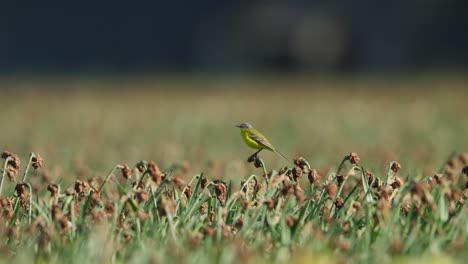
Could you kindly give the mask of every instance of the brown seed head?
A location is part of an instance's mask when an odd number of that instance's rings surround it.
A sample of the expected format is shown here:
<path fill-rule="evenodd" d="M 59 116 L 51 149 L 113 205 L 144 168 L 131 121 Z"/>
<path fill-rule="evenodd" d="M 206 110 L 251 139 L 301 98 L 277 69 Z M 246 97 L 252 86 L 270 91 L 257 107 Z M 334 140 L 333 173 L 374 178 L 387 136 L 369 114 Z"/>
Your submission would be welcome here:
<path fill-rule="evenodd" d="M 447 176 L 447 179 L 452 182 L 456 181 L 455 180 L 455 174 L 454 170 L 453 170 L 449 167 L 445 167 L 445 170 L 444 171 Z"/>
<path fill-rule="evenodd" d="M 27 187 L 26 183 L 22 182 L 20 182 L 16 185 L 15 190 L 18 197 L 25 196 L 27 195 Z"/>
<path fill-rule="evenodd" d="M 177 175 L 175 175 L 171 178 L 171 182 L 181 191 L 185 188 L 186 184 L 186 183 L 182 178 Z"/>
<path fill-rule="evenodd" d="M 375 177 L 372 172 L 368 171 L 370 170 L 365 170 L 365 175 L 369 185 L 370 184 L 373 182 L 374 182 L 375 178 Z"/>
<path fill-rule="evenodd" d="M 149 217 L 147 213 L 143 210 L 139 210 L 137 213 L 137 216 L 140 222 L 145 222 L 148 218 Z"/>
<path fill-rule="evenodd" d="M 105 209 L 106 213 L 110 216 L 114 214 L 115 210 L 115 206 L 113 202 L 111 201 L 107 201 L 105 204 Z"/>
<path fill-rule="evenodd" d="M 466 166 L 462 169 L 462 173 L 466 175 L 467 177 L 468 175 L 468 166 Z"/>
<path fill-rule="evenodd" d="M 443 174 L 435 174 L 433 177 L 437 183 L 437 184 L 441 184 L 442 182 L 442 180 Z"/>
<path fill-rule="evenodd" d="M 418 181 L 414 181 L 410 189 L 411 194 L 419 196 L 420 198 L 424 197 L 424 187 L 422 183 Z"/>
<path fill-rule="evenodd" d="M 224 206 L 226 201 L 227 185 L 223 182 L 217 182 L 215 186 L 215 192 L 218 199 L 222 206 Z"/>
<path fill-rule="evenodd" d="M 201 180 L 201 183 L 200 184 L 202 189 L 203 189 L 208 185 L 209 181 L 207 177 L 203 176 Z"/>
<path fill-rule="evenodd" d="M 158 166 L 157 166 L 155 162 L 150 162 L 148 165 L 148 172 L 153 181 L 158 185 L 162 183 L 162 177 L 163 175 L 160 170 Z"/>
<path fill-rule="evenodd" d="M 298 217 L 297 216 L 293 216 L 288 214 L 285 216 L 286 224 L 287 224 L 289 228 L 293 227 L 296 222 L 298 221 Z"/>
<path fill-rule="evenodd" d="M 51 194 L 51 196 L 55 197 L 58 193 L 58 185 L 56 184 L 49 184 L 47 189 Z"/>
<path fill-rule="evenodd" d="M 264 203 L 267 207 L 269 209 L 273 209 L 275 207 L 275 203 L 272 199 L 268 199 L 264 201 Z"/>
<path fill-rule="evenodd" d="M 460 162 L 464 165 L 468 165 L 468 153 L 466 152 L 464 153 L 459 154 L 458 158 Z"/>
<path fill-rule="evenodd" d="M 88 183 L 83 181 L 77 180 L 75 182 L 74 188 L 75 192 L 79 194 L 80 195 L 87 195 L 90 189 L 90 187 Z"/>
<path fill-rule="evenodd" d="M 348 252 L 350 250 L 351 246 L 348 240 L 340 239 L 341 238 L 337 238 L 333 240 L 333 246 L 337 251 L 342 252 Z"/>
<path fill-rule="evenodd" d="M 32 159 L 31 161 L 32 161 L 31 165 L 36 171 L 39 168 L 41 168 L 43 164 L 43 160 L 39 154 L 35 154 Z"/>
<path fill-rule="evenodd" d="M 397 238 L 398 239 L 394 239 L 390 244 L 390 252 L 393 254 L 399 254 L 401 251 L 403 247 L 403 244 L 401 240 Z"/>
<path fill-rule="evenodd" d="M 297 166 L 296 166 L 292 169 L 292 173 L 294 181 L 298 182 L 296 181 L 301 177 L 302 173 L 302 171 L 301 167 Z"/>
<path fill-rule="evenodd" d="M 176 207 L 176 206 L 173 200 L 171 199 L 160 199 L 157 204 L 157 206 L 158 212 L 160 216 L 165 216 L 169 214 L 170 215 L 174 215 Z"/>
<path fill-rule="evenodd" d="M 353 208 L 355 209 L 356 213 L 360 210 L 361 206 L 361 203 L 357 201 L 356 200 L 353 204 Z"/>
<path fill-rule="evenodd" d="M 337 179 L 338 186 L 341 186 L 345 180 L 345 177 L 342 175 L 336 175 L 336 179 Z"/>
<path fill-rule="evenodd" d="M 325 191 L 329 197 L 335 197 L 335 196 L 337 192 L 338 187 L 337 186 L 335 183 L 330 183 L 326 185 L 325 190 Z"/>
<path fill-rule="evenodd" d="M 377 208 L 382 216 L 385 218 L 387 218 L 390 214 L 391 205 L 390 205 L 389 201 L 388 201 L 384 199 L 380 199 L 377 204 Z"/>
<path fill-rule="evenodd" d="M 309 182 L 311 185 L 315 183 L 319 180 L 319 176 L 316 170 L 317 169 L 311 169 L 313 170 L 309 170 L 308 177 Z"/>
<path fill-rule="evenodd" d="M 129 178 L 130 180 L 131 174 L 131 170 L 129 166 L 125 164 L 120 166 L 122 175 L 124 179 L 128 180 Z"/>
<path fill-rule="evenodd" d="M 355 152 L 351 152 L 348 157 L 348 161 L 349 160 L 351 164 L 358 165 L 360 160 L 360 159 L 357 153 Z"/>
<path fill-rule="evenodd" d="M 185 196 L 188 198 L 190 198 L 192 196 L 193 190 L 191 186 L 187 186 L 187 187 L 184 192 Z"/>
<path fill-rule="evenodd" d="M 338 197 L 336 198 L 334 203 L 337 208 L 339 209 L 343 207 L 344 203 L 344 201 L 342 197 Z"/>
<path fill-rule="evenodd" d="M 283 180 L 283 187 L 281 191 L 282 195 L 286 197 L 287 196 L 293 192 L 293 187 L 291 183 L 287 180 Z"/>
<path fill-rule="evenodd" d="M 243 226 L 243 224 L 244 222 L 242 217 L 241 217 L 236 221 L 235 226 L 237 229 L 241 229 Z"/>
<path fill-rule="evenodd" d="M 324 219 L 328 219 L 330 208 L 324 204 L 323 205 L 320 211 L 320 215 L 323 216 Z"/>
<path fill-rule="evenodd" d="M 144 161 L 140 161 L 138 162 L 137 162 L 136 166 L 139 172 L 142 173 L 146 170 L 145 166 L 145 162 Z"/>
<path fill-rule="evenodd" d="M 202 228 L 202 232 L 204 236 L 213 236 L 215 232 L 214 229 L 208 226 L 206 226 Z"/>
<path fill-rule="evenodd" d="M 145 191 L 141 189 L 140 190 L 136 192 L 136 197 L 139 204 L 143 203 L 147 201 L 149 197 L 149 194 Z"/>
<path fill-rule="evenodd" d="M 4 159 L 11 158 L 8 163 L 8 165 L 9 165 L 15 169 L 18 170 L 20 169 L 20 166 L 21 162 L 18 156 L 17 155 L 12 153 L 8 151 L 4 151 L 1 156 Z"/>
<path fill-rule="evenodd" d="M 255 182 L 253 181 L 249 181 L 249 183 L 241 190 L 245 193 L 248 193 L 249 196 L 252 196 L 254 194 L 255 188 Z M 243 185 L 247 182 L 244 180 L 241 181 L 241 186 L 245 186 Z"/>
<path fill-rule="evenodd" d="M 257 168 L 263 167 L 263 165 L 261 161 L 257 156 L 254 161 L 254 166 Z"/>
<path fill-rule="evenodd" d="M 408 215 L 409 212 L 411 208 L 411 204 L 410 201 L 404 201 L 401 206 L 400 209 L 402 213 L 403 211 L 403 214 Z"/>
<path fill-rule="evenodd" d="M 294 188 L 294 192 L 296 199 L 299 204 L 302 204 L 305 199 L 304 191 L 302 189 L 299 185 L 295 185 Z"/>
<path fill-rule="evenodd" d="M 401 165 L 396 161 L 393 161 L 391 166 L 391 170 L 395 172 L 395 173 L 399 171 L 401 169 Z"/>
<path fill-rule="evenodd" d="M 394 182 L 391 185 L 393 188 L 394 189 L 400 188 L 403 184 L 404 183 L 402 179 L 398 176 L 395 176 Z"/>
<path fill-rule="evenodd" d="M 455 158 L 453 158 L 447 161 L 447 166 L 452 169 L 455 169 L 457 166 L 457 159 Z"/>

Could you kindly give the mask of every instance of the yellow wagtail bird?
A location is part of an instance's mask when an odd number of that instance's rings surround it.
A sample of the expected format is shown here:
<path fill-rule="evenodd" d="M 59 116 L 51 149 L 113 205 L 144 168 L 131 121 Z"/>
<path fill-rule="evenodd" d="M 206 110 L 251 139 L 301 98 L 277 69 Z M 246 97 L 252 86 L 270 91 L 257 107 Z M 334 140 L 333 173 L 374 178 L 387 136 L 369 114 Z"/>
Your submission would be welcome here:
<path fill-rule="evenodd" d="M 284 155 L 277 151 L 273 145 L 259 132 L 255 129 L 248 123 L 245 122 L 235 127 L 240 127 L 241 135 L 245 143 L 250 147 L 259 150 L 250 156 L 253 157 L 257 155 L 261 150 L 266 149 L 272 151 L 281 156 L 285 159 L 288 160 Z"/>

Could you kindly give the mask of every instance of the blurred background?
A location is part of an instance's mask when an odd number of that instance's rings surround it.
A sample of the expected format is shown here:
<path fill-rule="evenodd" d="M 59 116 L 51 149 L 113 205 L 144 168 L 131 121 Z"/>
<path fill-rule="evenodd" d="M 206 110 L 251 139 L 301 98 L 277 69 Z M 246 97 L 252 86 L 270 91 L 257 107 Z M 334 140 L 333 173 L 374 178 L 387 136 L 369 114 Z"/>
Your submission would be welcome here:
<path fill-rule="evenodd" d="M 19 154 L 24 160 L 31 150 L 44 156 L 48 170 L 58 177 L 79 174 L 89 176 L 97 172 L 105 173 L 117 163 L 135 164 L 139 159 L 155 160 L 164 170 L 184 160 L 189 162 L 193 174 L 219 163 L 215 178 L 232 177 L 254 170 L 245 160 L 253 152 L 244 145 L 234 125 L 247 121 L 263 132 L 280 151 L 289 157 L 305 156 L 322 175 L 338 165 L 344 155 L 352 151 L 358 152 L 366 168 L 383 172 L 391 160 L 398 160 L 403 166 L 402 174 L 423 173 L 429 175 L 438 171 L 452 152 L 468 150 L 468 117 L 467 112 L 468 18 L 466 2 L 453 0 L 335 1 L 262 1 L 200 0 L 202 1 L 92 2 L 3 2 L 0 7 L 0 86 L 2 90 L 0 148 Z M 265 151 L 262 155 L 270 169 L 285 165 L 285 160 Z"/>
<path fill-rule="evenodd" d="M 386 1 L 364 0 L 351 1 L 299 0 L 285 1 L 281 0 L 261 1 L 203 0 L 199 1 L 143 1 L 136 3 L 121 1 L 104 2 L 82 1 L 76 3 L 23 1 L 8 1 L 1 4 L 0 15 L 0 72 L 4 74 L 47 72 L 154 72 L 240 72 L 244 73 L 261 72 L 295 72 L 299 71 L 332 73 L 341 72 L 396 72 L 438 70 L 465 70 L 468 61 L 467 6 L 464 0 L 442 0 Z"/>

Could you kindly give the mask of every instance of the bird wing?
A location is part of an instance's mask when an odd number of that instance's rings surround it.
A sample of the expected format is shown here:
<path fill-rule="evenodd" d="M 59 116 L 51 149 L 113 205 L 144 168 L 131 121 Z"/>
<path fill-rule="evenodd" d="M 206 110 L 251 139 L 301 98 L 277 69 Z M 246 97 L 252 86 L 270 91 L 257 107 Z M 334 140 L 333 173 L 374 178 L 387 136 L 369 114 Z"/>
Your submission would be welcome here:
<path fill-rule="evenodd" d="M 248 133 L 249 137 L 258 143 L 272 150 L 274 150 L 274 149 L 273 145 L 269 142 L 268 141 L 261 133 L 256 130 L 255 131 L 252 127 L 251 131 L 248 131 Z"/>

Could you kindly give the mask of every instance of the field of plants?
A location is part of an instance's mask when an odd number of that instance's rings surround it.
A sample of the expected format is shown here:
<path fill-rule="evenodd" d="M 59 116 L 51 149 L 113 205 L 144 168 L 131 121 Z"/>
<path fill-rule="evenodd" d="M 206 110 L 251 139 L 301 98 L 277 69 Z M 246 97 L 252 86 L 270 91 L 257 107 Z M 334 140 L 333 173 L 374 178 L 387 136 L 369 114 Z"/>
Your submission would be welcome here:
<path fill-rule="evenodd" d="M 0 263 L 285 263 L 461 263 L 468 258 L 468 210 L 465 204 L 468 197 L 468 81 L 461 79 L 428 77 L 419 79 L 382 80 L 378 79 L 319 80 L 295 79 L 262 81 L 258 79 L 156 79 L 144 78 L 98 79 L 60 79 L 2 80 L 0 151 Z M 288 157 L 289 162 L 272 152 L 264 151 L 248 163 L 247 159 L 254 151 L 243 143 L 236 125 L 247 121 L 263 133 L 277 149 Z"/>

